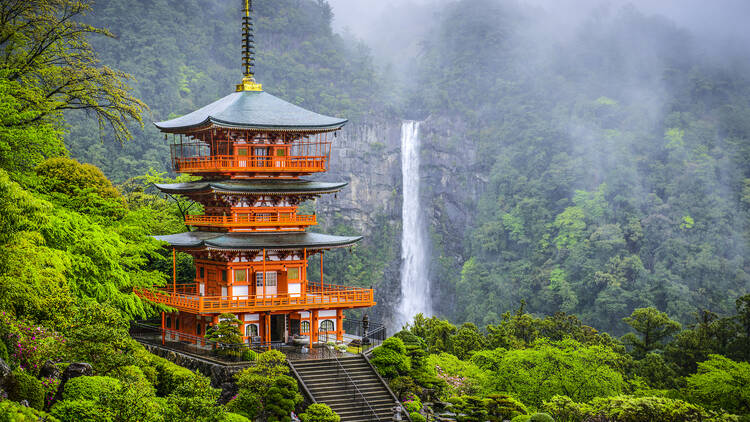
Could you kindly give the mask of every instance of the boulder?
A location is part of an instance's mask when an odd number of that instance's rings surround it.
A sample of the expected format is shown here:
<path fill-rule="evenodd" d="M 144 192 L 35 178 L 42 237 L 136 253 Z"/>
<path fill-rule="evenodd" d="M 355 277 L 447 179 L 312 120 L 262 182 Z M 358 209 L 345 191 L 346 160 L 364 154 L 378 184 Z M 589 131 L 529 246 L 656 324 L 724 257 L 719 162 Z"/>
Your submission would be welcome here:
<path fill-rule="evenodd" d="M 61 375 L 60 370 L 52 361 L 48 360 L 44 362 L 44 363 L 40 370 L 39 377 L 42 378 L 48 378 L 59 379 Z"/>

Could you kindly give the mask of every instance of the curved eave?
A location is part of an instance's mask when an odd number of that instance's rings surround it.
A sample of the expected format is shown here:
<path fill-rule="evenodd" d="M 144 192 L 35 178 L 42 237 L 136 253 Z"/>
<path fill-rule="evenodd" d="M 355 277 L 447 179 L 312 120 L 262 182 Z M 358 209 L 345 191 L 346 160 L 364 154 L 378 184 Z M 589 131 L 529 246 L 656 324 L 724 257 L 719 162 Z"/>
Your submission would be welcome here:
<path fill-rule="evenodd" d="M 349 121 L 345 119 L 338 123 L 329 125 L 309 126 L 266 125 L 241 124 L 230 122 L 226 122 L 213 118 L 209 118 L 202 122 L 194 125 L 177 127 L 165 126 L 159 125 L 165 122 L 152 122 L 160 131 L 167 133 L 184 134 L 216 128 L 242 130 L 274 131 L 281 132 L 292 132 L 309 133 L 328 132 L 340 129 Z"/>
<path fill-rule="evenodd" d="M 310 249 L 330 249 L 348 247 L 361 240 L 363 236 L 338 236 L 307 232 L 303 233 L 265 234 L 249 234 L 206 232 L 195 231 L 197 232 L 185 232 L 171 235 L 153 236 L 157 240 L 165 241 L 175 248 L 186 249 L 202 249 L 228 251 L 242 251 L 251 250 L 255 251 L 264 250 L 297 250 L 305 248 Z"/>
<path fill-rule="evenodd" d="M 242 183 L 232 182 L 228 183 L 224 181 L 216 182 L 194 182 L 171 184 L 154 184 L 160 191 L 170 194 L 221 193 L 243 195 L 314 195 L 334 193 L 340 191 L 349 183 L 345 182 L 316 182 L 300 180 L 295 183 L 282 183 L 252 182 Z M 295 187 L 285 188 L 284 185 L 296 185 Z M 304 188 L 304 184 L 309 184 L 310 188 Z M 230 186 L 234 184 L 237 186 Z"/>

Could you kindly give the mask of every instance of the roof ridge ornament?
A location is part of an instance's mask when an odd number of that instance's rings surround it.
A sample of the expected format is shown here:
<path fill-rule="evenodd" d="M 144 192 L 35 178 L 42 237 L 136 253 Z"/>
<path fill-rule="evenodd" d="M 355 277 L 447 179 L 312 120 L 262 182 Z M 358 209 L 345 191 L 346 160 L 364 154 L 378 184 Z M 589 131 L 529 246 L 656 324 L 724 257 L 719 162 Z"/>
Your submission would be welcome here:
<path fill-rule="evenodd" d="M 255 51 L 254 36 L 254 31 L 251 14 L 252 8 L 251 0 L 245 0 L 244 10 L 244 15 L 242 19 L 242 31 L 243 39 L 242 44 L 243 74 L 244 76 L 241 83 L 236 85 L 236 92 L 249 91 L 262 91 L 262 85 L 256 82 L 254 78 Z"/>

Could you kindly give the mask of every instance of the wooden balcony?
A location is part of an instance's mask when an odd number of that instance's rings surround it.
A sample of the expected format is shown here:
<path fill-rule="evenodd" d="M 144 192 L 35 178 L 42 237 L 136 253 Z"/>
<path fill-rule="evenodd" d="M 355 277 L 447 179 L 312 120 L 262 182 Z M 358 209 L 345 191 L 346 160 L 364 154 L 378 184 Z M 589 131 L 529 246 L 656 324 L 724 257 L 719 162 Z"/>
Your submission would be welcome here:
<path fill-rule="evenodd" d="M 165 288 L 159 290 L 134 288 L 135 294 L 143 299 L 175 308 L 181 311 L 197 314 L 207 313 L 211 314 L 229 312 L 254 312 L 284 310 L 302 310 L 371 307 L 375 305 L 373 289 L 367 289 L 354 287 L 331 285 L 309 284 L 306 294 L 288 294 L 237 296 L 200 296 L 195 294 L 192 288 L 184 286 L 175 292 Z"/>
<path fill-rule="evenodd" d="M 233 229 L 241 229 L 245 231 L 272 229 L 291 231 L 299 231 L 304 230 L 307 226 L 317 225 L 316 215 L 283 214 L 268 215 L 238 214 L 228 216 L 190 215 L 185 215 L 185 222 L 187 225 L 196 226 L 219 227 Z"/>
<path fill-rule="evenodd" d="M 183 158 L 176 158 L 174 162 L 176 172 L 193 173 L 212 173 L 225 174 L 246 173 L 302 175 L 326 171 L 328 161 L 326 155 L 314 156 L 267 156 L 247 155 L 243 156 L 237 155 L 216 155 L 212 156 L 206 156 Z"/>

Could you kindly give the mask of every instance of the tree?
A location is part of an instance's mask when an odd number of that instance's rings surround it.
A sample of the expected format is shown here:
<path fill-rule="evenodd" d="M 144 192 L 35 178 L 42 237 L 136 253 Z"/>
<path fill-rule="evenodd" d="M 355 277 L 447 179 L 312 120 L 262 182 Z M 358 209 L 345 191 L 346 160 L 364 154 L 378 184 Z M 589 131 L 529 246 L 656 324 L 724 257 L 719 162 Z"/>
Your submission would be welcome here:
<path fill-rule="evenodd" d="M 409 371 L 411 367 L 409 359 L 406 355 L 406 348 L 402 340 L 396 337 L 390 337 L 383 342 L 382 345 L 373 350 L 371 362 L 382 376 L 389 378 L 394 378 L 400 375 L 406 375 Z"/>
<path fill-rule="evenodd" d="M 297 382 L 294 378 L 286 375 L 281 375 L 275 379 L 274 383 L 268 390 L 264 398 L 265 410 L 269 422 L 290 422 L 290 415 L 297 405 L 303 401 L 303 397 L 299 394 Z"/>
<path fill-rule="evenodd" d="M 473 323 L 464 323 L 458 330 L 455 335 L 451 339 L 455 355 L 460 359 L 468 359 L 472 352 L 486 348 L 486 342 L 483 335 Z"/>
<path fill-rule="evenodd" d="M 314 403 L 309 406 L 304 413 L 300 415 L 300 419 L 304 422 L 340 422 L 340 417 L 332 410 L 326 404 L 320 403 Z"/>
<path fill-rule="evenodd" d="M 146 108 L 144 103 L 129 94 L 130 88 L 126 82 L 130 77 L 126 74 L 101 65 L 87 37 L 92 35 L 113 36 L 109 31 L 82 23 L 77 20 L 91 10 L 89 1 L 65 0 L 31 0 L 4 2 L 0 7 L 0 45 L 4 46 L 0 69 L 6 79 L 36 89 L 19 92 L 18 98 L 26 108 L 37 111 L 11 124 L 15 126 L 24 126 L 35 122 L 58 119 L 63 110 L 85 110 L 97 115 L 100 128 L 110 127 L 116 139 L 121 140 L 131 138 L 126 122 L 131 119 L 141 122 L 141 114 Z"/>
<path fill-rule="evenodd" d="M 681 329 L 681 325 L 677 322 L 669 318 L 667 314 L 652 307 L 647 308 L 639 308 L 634 310 L 631 316 L 624 318 L 623 321 L 632 327 L 640 336 L 633 333 L 629 333 L 623 336 L 623 341 L 632 347 L 632 352 L 635 357 L 642 358 L 649 352 L 663 349 L 665 340 Z"/>
<path fill-rule="evenodd" d="M 219 324 L 212 330 L 207 330 L 205 338 L 207 339 L 225 344 L 242 344 L 240 328 L 241 321 L 232 313 L 224 313 L 219 316 Z"/>
<path fill-rule="evenodd" d="M 687 386 L 685 390 L 688 396 L 698 403 L 715 410 L 722 409 L 729 412 L 746 415 L 750 413 L 750 363 L 744 362 L 736 362 L 720 355 L 711 355 L 708 360 L 698 364 L 698 372 L 686 378 Z"/>

